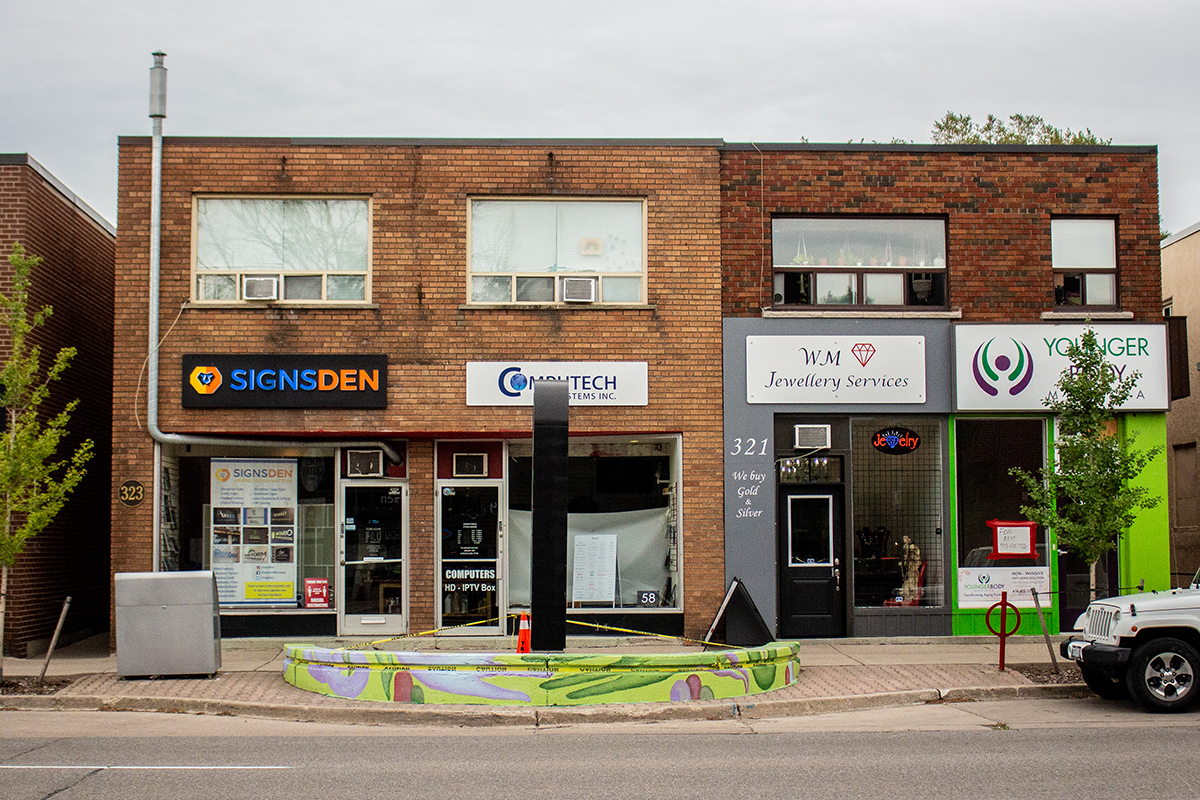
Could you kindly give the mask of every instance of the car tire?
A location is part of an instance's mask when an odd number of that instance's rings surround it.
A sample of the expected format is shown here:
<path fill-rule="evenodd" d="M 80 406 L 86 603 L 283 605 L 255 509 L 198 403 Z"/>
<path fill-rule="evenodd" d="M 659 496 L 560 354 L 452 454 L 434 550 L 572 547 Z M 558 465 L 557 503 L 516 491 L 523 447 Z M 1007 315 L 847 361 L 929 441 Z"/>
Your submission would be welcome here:
<path fill-rule="evenodd" d="M 1145 710 L 1157 713 L 1183 712 L 1193 707 L 1200 698 L 1200 688 L 1194 684 L 1200 672 L 1200 653 L 1188 643 L 1172 637 L 1150 639 L 1135 649 L 1131 655 L 1126 674 L 1126 682 L 1131 696 Z"/>
<path fill-rule="evenodd" d="M 1093 666 L 1078 664 L 1084 682 L 1093 693 L 1106 700 L 1121 700 L 1128 699 L 1129 693 L 1125 680 L 1121 678 L 1114 678 Z"/>

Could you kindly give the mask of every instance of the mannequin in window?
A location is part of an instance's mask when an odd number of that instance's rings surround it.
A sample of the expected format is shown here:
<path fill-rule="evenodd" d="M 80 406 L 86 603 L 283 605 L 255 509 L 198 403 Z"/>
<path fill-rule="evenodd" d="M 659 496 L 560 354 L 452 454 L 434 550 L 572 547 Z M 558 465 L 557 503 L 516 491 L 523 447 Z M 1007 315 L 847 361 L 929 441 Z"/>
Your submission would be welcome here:
<path fill-rule="evenodd" d="M 901 593 L 905 602 L 914 602 L 918 600 L 921 560 L 921 553 L 919 548 L 908 535 L 903 535 L 900 559 L 900 566 L 902 581 L 902 588 Z"/>

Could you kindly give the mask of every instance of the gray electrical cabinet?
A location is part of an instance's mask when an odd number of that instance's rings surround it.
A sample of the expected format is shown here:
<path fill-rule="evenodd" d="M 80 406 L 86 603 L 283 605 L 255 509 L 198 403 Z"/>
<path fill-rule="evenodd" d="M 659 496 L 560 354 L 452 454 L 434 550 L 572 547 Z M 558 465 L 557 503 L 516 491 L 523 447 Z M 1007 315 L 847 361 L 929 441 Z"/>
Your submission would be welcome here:
<path fill-rule="evenodd" d="M 116 649 L 118 676 L 214 674 L 221 666 L 220 624 L 216 581 L 213 571 L 192 571 L 188 572 L 120 573 L 115 575 Z"/>

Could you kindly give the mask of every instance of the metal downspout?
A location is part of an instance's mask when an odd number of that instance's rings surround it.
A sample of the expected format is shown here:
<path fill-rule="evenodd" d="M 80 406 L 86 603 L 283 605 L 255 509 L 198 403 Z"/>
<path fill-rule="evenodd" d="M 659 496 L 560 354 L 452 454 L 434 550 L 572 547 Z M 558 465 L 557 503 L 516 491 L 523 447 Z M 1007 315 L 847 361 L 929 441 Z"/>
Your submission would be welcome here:
<path fill-rule="evenodd" d="M 399 453 L 387 442 L 356 440 L 339 441 L 323 440 L 266 440 L 246 439 L 229 436 L 200 436 L 166 433 L 159 428 L 158 419 L 160 295 L 162 177 L 162 121 L 166 116 L 166 90 L 167 70 L 163 63 L 165 53 L 155 51 L 150 84 L 150 116 L 153 122 L 151 193 L 149 303 L 149 342 L 147 431 L 156 443 L 178 445 L 233 445 L 251 447 L 379 447 L 393 465 L 402 462 Z M 157 541 L 158 515 L 156 515 L 155 536 Z M 156 457 L 155 481 L 159 480 Z"/>

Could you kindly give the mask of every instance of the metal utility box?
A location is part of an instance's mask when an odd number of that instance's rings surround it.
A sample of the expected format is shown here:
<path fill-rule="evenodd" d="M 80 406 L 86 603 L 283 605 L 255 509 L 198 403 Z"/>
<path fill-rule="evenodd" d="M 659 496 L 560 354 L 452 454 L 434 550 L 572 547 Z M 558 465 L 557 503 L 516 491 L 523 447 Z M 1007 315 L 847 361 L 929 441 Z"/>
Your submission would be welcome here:
<path fill-rule="evenodd" d="M 194 571 L 190 572 L 122 573 L 115 574 L 116 648 L 118 676 L 214 674 L 221 666 L 220 624 L 216 581 L 213 571 Z"/>

